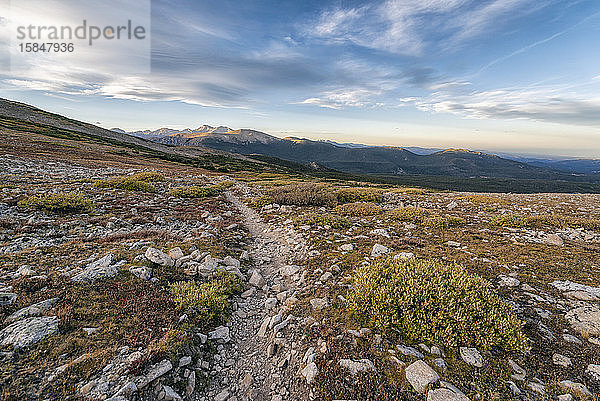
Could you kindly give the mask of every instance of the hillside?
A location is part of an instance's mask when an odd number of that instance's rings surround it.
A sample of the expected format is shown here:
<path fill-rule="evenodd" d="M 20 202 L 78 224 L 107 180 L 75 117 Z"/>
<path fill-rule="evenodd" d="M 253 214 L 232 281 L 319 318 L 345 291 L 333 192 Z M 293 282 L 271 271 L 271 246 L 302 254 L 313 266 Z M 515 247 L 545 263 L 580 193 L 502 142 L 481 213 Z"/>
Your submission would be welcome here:
<path fill-rule="evenodd" d="M 535 166 L 485 153 L 451 149 L 424 154 L 418 154 L 406 149 L 393 147 L 365 147 L 342 145 L 329 142 L 315 141 L 299 138 L 286 138 L 282 139 L 254 130 L 233 130 L 224 133 L 208 131 L 198 132 L 191 130 L 180 132 L 162 129 L 145 134 L 154 141 L 165 144 L 180 146 L 201 146 L 228 152 L 248 155 L 257 154 L 272 156 L 304 164 L 317 163 L 329 168 L 349 173 L 387 175 L 434 175 L 467 178 L 468 177 L 489 177 L 591 181 L 598 182 L 599 177 L 575 177 L 571 174 L 543 166 Z"/>
<path fill-rule="evenodd" d="M 227 160 L 227 174 L 128 146 L 63 135 L 0 128 L 0 175 L 0 379 L 0 400 L 59 400 L 72 399 L 126 401 L 151 400 L 398 400 L 423 401 L 591 399 L 600 392 L 600 279 L 600 233 L 599 194 L 485 194 L 434 191 L 395 185 L 296 175 L 272 165 Z"/>

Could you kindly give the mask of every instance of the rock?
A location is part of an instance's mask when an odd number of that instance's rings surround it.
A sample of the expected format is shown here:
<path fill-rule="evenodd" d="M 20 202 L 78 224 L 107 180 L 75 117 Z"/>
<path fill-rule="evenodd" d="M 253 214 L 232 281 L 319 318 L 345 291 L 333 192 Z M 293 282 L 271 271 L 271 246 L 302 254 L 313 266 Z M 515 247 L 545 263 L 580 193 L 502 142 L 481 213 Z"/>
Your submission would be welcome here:
<path fill-rule="evenodd" d="M 371 257 L 378 257 L 386 254 L 390 252 L 390 249 L 387 247 L 383 245 L 379 244 L 374 244 L 371 253 Z"/>
<path fill-rule="evenodd" d="M 546 388 L 543 384 L 535 382 L 531 382 L 527 384 L 527 387 L 531 390 L 543 396 L 546 394 Z"/>
<path fill-rule="evenodd" d="M 375 367 L 372 361 L 365 359 L 357 360 L 345 359 L 341 359 L 339 362 L 340 366 L 349 370 L 352 375 L 354 376 L 361 372 L 375 371 Z"/>
<path fill-rule="evenodd" d="M 585 291 L 577 290 L 579 291 L 571 291 L 563 293 L 563 296 L 570 299 L 580 300 L 581 301 L 596 302 L 600 300 L 600 298 L 599 298 L 593 294 L 589 293 Z"/>
<path fill-rule="evenodd" d="M 52 298 L 29 306 L 21 309 L 15 312 L 5 319 L 5 323 L 11 323 L 18 320 L 28 317 L 37 316 L 41 316 L 45 312 L 52 308 L 59 298 Z"/>
<path fill-rule="evenodd" d="M 71 278 L 72 282 L 79 282 L 90 283 L 96 281 L 96 280 L 115 276 L 118 272 L 117 266 L 111 266 L 115 256 L 111 253 L 106 255 L 102 258 L 90 264 L 82 271 Z"/>
<path fill-rule="evenodd" d="M 145 257 L 151 262 L 163 266 L 167 266 L 169 267 L 174 266 L 174 261 L 172 257 L 159 250 L 155 248 L 149 247 L 145 253 Z"/>
<path fill-rule="evenodd" d="M 168 372 L 173 368 L 171 362 L 166 359 L 152 366 L 151 367 L 146 375 L 138 377 L 136 383 L 138 388 L 142 389 L 150 383 L 160 377 L 161 377 Z"/>
<path fill-rule="evenodd" d="M 445 245 L 450 247 L 454 247 L 458 248 L 461 247 L 461 243 L 454 241 L 448 241 L 444 243 L 446 244 Z"/>
<path fill-rule="evenodd" d="M 381 229 L 375 229 L 370 231 L 370 234 L 375 235 L 384 236 L 382 237 L 390 238 L 390 236 L 387 230 L 385 229 Z"/>
<path fill-rule="evenodd" d="M 571 364 L 571 359 L 563 355 L 556 353 L 552 355 L 552 360 L 554 364 L 563 367 L 569 367 Z"/>
<path fill-rule="evenodd" d="M 249 284 L 250 284 L 259 288 L 265 287 L 266 283 L 266 282 L 258 270 L 254 270 L 249 280 Z"/>
<path fill-rule="evenodd" d="M 424 358 L 424 356 L 421 352 L 414 348 L 409 346 L 399 345 L 397 345 L 396 348 L 399 352 L 406 356 L 412 356 L 416 358 L 420 359 Z"/>
<path fill-rule="evenodd" d="M 563 338 L 565 341 L 580 345 L 584 344 L 583 343 L 581 340 L 574 336 L 569 334 L 563 334 Z"/>
<path fill-rule="evenodd" d="M 176 247 L 169 250 L 168 255 L 169 256 L 174 260 L 177 260 L 183 257 L 184 255 L 182 251 L 179 247 Z"/>
<path fill-rule="evenodd" d="M 526 372 L 524 368 L 523 368 L 511 359 L 508 359 L 508 362 L 514 373 L 510 375 L 513 380 L 522 381 L 524 380 L 526 376 Z"/>
<path fill-rule="evenodd" d="M 595 380 L 600 382 L 600 365 L 596 364 L 589 364 L 586 369 L 585 373 L 589 376 Z"/>
<path fill-rule="evenodd" d="M 231 340 L 230 335 L 230 331 L 229 327 L 225 326 L 222 326 L 218 327 L 214 330 L 208 333 L 208 338 L 211 340 L 216 340 L 220 342 L 228 343 Z"/>
<path fill-rule="evenodd" d="M 333 278 L 333 274 L 330 272 L 326 272 L 322 275 L 321 275 L 320 280 L 323 284 L 324 283 Z"/>
<path fill-rule="evenodd" d="M 470 401 L 467 397 L 462 394 L 459 394 L 445 388 L 441 388 L 435 390 L 429 391 L 427 395 L 427 401 Z"/>
<path fill-rule="evenodd" d="M 455 201 L 452 201 L 445 207 L 449 210 L 451 210 L 457 207 L 458 205 L 459 204 Z"/>
<path fill-rule="evenodd" d="M 0 293 L 0 306 L 7 306 L 12 304 L 17 298 L 17 294 L 13 293 L 9 293 L 3 292 L 4 293 Z"/>
<path fill-rule="evenodd" d="M 249 389 L 252 384 L 254 380 L 253 379 L 253 375 L 252 377 L 251 373 L 246 373 L 240 384 L 243 389 Z"/>
<path fill-rule="evenodd" d="M 5 346 L 11 345 L 16 348 L 21 348 L 30 346 L 38 342 L 48 336 L 58 333 L 58 318 L 54 316 L 46 316 L 42 317 L 31 317 L 18 320 L 14 322 L 0 331 L 0 345 Z"/>
<path fill-rule="evenodd" d="M 310 300 L 310 303 L 313 309 L 320 311 L 328 307 L 329 306 L 329 302 L 327 298 L 314 298 Z"/>
<path fill-rule="evenodd" d="M 184 356 L 180 358 L 178 366 L 181 367 L 183 367 L 189 365 L 192 361 L 192 357 L 190 356 Z"/>
<path fill-rule="evenodd" d="M 476 348 L 460 347 L 460 355 L 463 360 L 468 364 L 479 368 L 483 367 L 483 358 L 479 352 Z"/>
<path fill-rule="evenodd" d="M 215 396 L 214 401 L 224 401 L 228 400 L 230 396 L 230 392 L 226 389 L 223 390 Z"/>
<path fill-rule="evenodd" d="M 135 383 L 130 381 L 124 385 L 115 393 L 113 397 L 123 397 L 127 400 L 128 400 L 130 396 L 138 390 L 138 389 Z"/>
<path fill-rule="evenodd" d="M 507 387 L 511 390 L 512 394 L 516 396 L 520 395 L 522 393 L 518 386 L 513 382 L 511 381 L 507 381 L 506 383 Z"/>
<path fill-rule="evenodd" d="M 192 370 L 188 378 L 186 386 L 186 396 L 188 396 L 188 397 L 194 392 L 196 383 L 196 371 Z"/>
<path fill-rule="evenodd" d="M 230 266 L 235 267 L 239 269 L 240 267 L 240 261 L 230 256 L 226 256 L 223 261 L 223 262 L 226 266 Z"/>
<path fill-rule="evenodd" d="M 280 273 L 285 277 L 289 277 L 293 276 L 299 272 L 300 271 L 300 267 L 295 265 L 286 265 L 280 269 Z"/>
<path fill-rule="evenodd" d="M 573 400 L 573 396 L 570 394 L 563 394 L 558 396 L 558 401 L 571 401 Z"/>
<path fill-rule="evenodd" d="M 407 380 L 416 391 L 422 394 L 426 392 L 428 386 L 434 383 L 439 380 L 439 376 L 431 367 L 421 360 L 418 360 L 407 367 L 406 366 L 405 372 Z"/>
<path fill-rule="evenodd" d="M 174 389 L 169 386 L 165 385 L 163 385 L 163 390 L 165 394 L 164 399 L 166 401 L 183 401 L 182 397 L 178 394 L 176 393 Z"/>
<path fill-rule="evenodd" d="M 267 348 L 267 357 L 270 358 L 274 356 L 277 352 L 277 344 L 274 343 L 270 343 Z"/>
<path fill-rule="evenodd" d="M 144 266 L 136 267 L 138 266 L 131 266 L 129 270 L 132 274 L 139 278 L 143 280 L 148 280 L 153 277 L 152 276 L 152 270 L 150 267 Z"/>
<path fill-rule="evenodd" d="M 521 284 L 519 280 L 513 277 L 503 275 L 499 275 L 501 276 L 498 276 L 499 280 L 499 286 L 513 287 L 517 287 Z"/>
<path fill-rule="evenodd" d="M 310 384 L 314 381 L 315 378 L 318 374 L 318 370 L 317 366 L 315 362 L 311 362 L 306 365 L 306 366 L 301 372 L 302 376 L 306 379 L 307 383 Z"/>
<path fill-rule="evenodd" d="M 549 284 L 557 289 L 562 292 L 577 291 L 584 291 L 588 293 L 592 294 L 600 298 L 600 287 L 594 287 L 573 282 L 567 280 L 563 281 L 556 280 Z"/>
<path fill-rule="evenodd" d="M 353 244 L 344 244 L 339 247 L 339 249 L 342 251 L 349 252 L 354 250 L 354 248 Z"/>
<path fill-rule="evenodd" d="M 589 397 L 593 395 L 589 390 L 584 384 L 575 382 L 569 380 L 565 380 L 558 383 L 562 391 L 570 392 L 581 397 Z"/>
<path fill-rule="evenodd" d="M 563 240 L 559 235 L 555 234 L 550 234 L 545 237 L 544 242 L 545 243 L 551 245 L 561 246 L 565 245 Z"/>
<path fill-rule="evenodd" d="M 394 254 L 394 259 L 397 260 L 409 260 L 415 258 L 415 257 L 414 253 L 410 252 L 401 252 L 395 255 Z"/>
<path fill-rule="evenodd" d="M 568 312 L 565 317 L 567 321 L 571 324 L 572 328 L 585 337 L 592 336 L 600 336 L 600 309 L 591 305 L 584 306 L 574 309 Z"/>

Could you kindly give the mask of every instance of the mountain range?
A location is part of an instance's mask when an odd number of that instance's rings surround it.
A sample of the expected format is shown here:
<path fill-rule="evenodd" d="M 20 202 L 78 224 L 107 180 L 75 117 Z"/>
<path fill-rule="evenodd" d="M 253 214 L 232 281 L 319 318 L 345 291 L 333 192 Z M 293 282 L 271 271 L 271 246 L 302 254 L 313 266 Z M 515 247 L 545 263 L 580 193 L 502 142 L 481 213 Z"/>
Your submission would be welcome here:
<path fill-rule="evenodd" d="M 600 178 L 600 160 L 558 160 L 550 158 L 504 157 L 488 153 L 461 149 L 439 149 L 412 147 L 371 146 L 351 143 L 338 143 L 331 141 L 318 141 L 294 137 L 279 138 L 259 131 L 248 129 L 234 129 L 224 126 L 203 125 L 198 128 L 180 130 L 165 128 L 151 130 L 128 132 L 128 134 L 170 146 L 207 148 L 244 155 L 256 154 L 275 157 L 307 165 L 318 164 L 332 169 L 350 173 L 388 175 L 437 175 L 457 177 L 494 177 L 540 179 L 556 179 L 571 180 L 573 176 L 590 175 L 593 180 Z M 125 131 L 114 129 L 120 133 Z"/>

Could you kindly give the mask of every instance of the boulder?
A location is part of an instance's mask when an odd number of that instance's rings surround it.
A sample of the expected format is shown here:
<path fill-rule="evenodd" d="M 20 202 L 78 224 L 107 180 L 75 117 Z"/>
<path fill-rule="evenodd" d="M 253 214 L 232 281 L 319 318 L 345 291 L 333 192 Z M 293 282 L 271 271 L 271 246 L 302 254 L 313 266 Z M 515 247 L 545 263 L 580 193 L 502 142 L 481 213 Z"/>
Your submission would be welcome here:
<path fill-rule="evenodd" d="M 174 260 L 177 260 L 183 257 L 184 256 L 183 252 L 180 247 L 176 247 L 169 250 L 168 255 L 169 256 Z"/>
<path fill-rule="evenodd" d="M 348 359 L 341 359 L 339 362 L 340 366 L 349 370 L 352 375 L 354 376 L 361 372 L 375 371 L 375 367 L 373 362 L 367 359 L 356 360 Z"/>
<path fill-rule="evenodd" d="M 311 362 L 306 365 L 306 366 L 301 372 L 302 376 L 306 379 L 307 383 L 310 384 L 314 381 L 315 378 L 318 374 L 318 369 L 316 363 L 312 362 Z"/>
<path fill-rule="evenodd" d="M 574 309 L 568 312 L 565 317 L 567 321 L 572 327 L 576 331 L 585 337 L 592 336 L 600 336 L 600 309 L 591 305 L 584 306 Z"/>
<path fill-rule="evenodd" d="M 18 320 L 12 323 L 0 331 L 0 345 L 4 346 L 11 345 L 16 348 L 21 348 L 31 346 L 46 337 L 58 333 L 58 318 L 54 316 L 45 316 L 43 317 L 31 317 Z"/>
<path fill-rule="evenodd" d="M 378 257 L 386 254 L 390 252 L 390 249 L 387 247 L 383 245 L 379 244 L 374 244 L 371 253 L 371 257 Z"/>
<path fill-rule="evenodd" d="M 456 393 L 448 389 L 444 388 L 439 388 L 441 389 L 436 389 L 428 392 L 426 401 L 470 401 L 467 397 L 462 394 Z"/>
<path fill-rule="evenodd" d="M 112 277 L 118 275 L 118 270 L 116 266 L 111 266 L 114 260 L 114 255 L 110 253 L 86 266 L 84 270 L 75 275 L 71 279 L 72 282 L 91 283 L 97 280 Z"/>
<path fill-rule="evenodd" d="M 58 298 L 52 298 L 29 306 L 21 309 L 15 312 L 8 317 L 5 321 L 5 323 L 11 323 L 18 320 L 29 317 L 37 316 L 41 316 L 45 312 L 53 307 L 58 300 Z"/>
<path fill-rule="evenodd" d="M 463 360 L 468 364 L 479 368 L 483 367 L 483 358 L 479 352 L 476 348 L 460 347 L 460 355 Z"/>
<path fill-rule="evenodd" d="M 163 266 L 170 266 L 168 267 L 174 266 L 174 261 L 172 257 L 159 250 L 155 248 L 149 247 L 145 253 L 145 257 L 151 262 Z"/>
<path fill-rule="evenodd" d="M 421 360 L 418 360 L 407 367 L 406 366 L 405 372 L 407 380 L 416 391 L 422 394 L 426 392 L 428 386 L 438 381 L 439 380 L 439 376 L 431 367 Z"/>
<path fill-rule="evenodd" d="M 254 270 L 249 280 L 249 284 L 250 284 L 259 288 L 265 287 L 266 283 L 266 282 L 258 270 Z"/>

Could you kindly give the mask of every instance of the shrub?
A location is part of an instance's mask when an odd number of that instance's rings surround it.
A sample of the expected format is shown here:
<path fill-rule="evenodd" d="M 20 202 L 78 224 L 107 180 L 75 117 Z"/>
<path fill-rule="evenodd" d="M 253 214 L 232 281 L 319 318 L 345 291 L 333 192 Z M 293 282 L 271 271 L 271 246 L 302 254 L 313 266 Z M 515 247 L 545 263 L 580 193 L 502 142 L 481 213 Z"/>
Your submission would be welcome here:
<path fill-rule="evenodd" d="M 423 225 L 431 228 L 444 229 L 452 227 L 462 226 L 467 222 L 462 218 L 454 216 L 446 216 L 448 217 L 437 216 L 433 217 L 427 218 L 423 220 Z"/>
<path fill-rule="evenodd" d="M 522 324 L 508 305 L 489 289 L 489 283 L 477 276 L 471 275 L 461 266 L 454 264 L 447 264 L 434 260 L 414 260 L 406 261 L 387 258 L 355 270 L 353 288 L 349 295 L 349 306 L 354 315 L 364 324 L 388 334 L 397 333 L 403 340 L 415 343 L 422 342 L 450 347 L 463 346 L 472 346 L 486 349 L 495 346 L 511 351 L 527 351 L 527 338 L 521 332 Z"/>
<path fill-rule="evenodd" d="M 168 195 L 183 198 L 201 198 L 218 195 L 223 192 L 234 184 L 232 181 L 225 181 L 218 184 L 206 187 L 194 186 L 187 186 L 177 187 L 173 188 L 168 191 Z"/>
<path fill-rule="evenodd" d="M 405 208 L 400 208 L 394 209 L 388 212 L 387 215 L 394 220 L 410 222 L 418 224 L 422 224 L 424 220 L 431 215 L 431 212 L 427 209 L 411 207 L 407 207 Z"/>
<path fill-rule="evenodd" d="M 84 213 L 88 213 L 92 211 L 94 207 L 93 202 L 86 198 L 82 194 L 76 193 L 68 193 L 60 192 L 58 193 L 50 193 L 42 195 L 33 195 L 18 202 L 18 206 L 26 208 L 59 214 Z"/>
<path fill-rule="evenodd" d="M 274 199 L 272 197 L 268 196 L 262 196 L 251 200 L 249 203 L 250 206 L 258 208 L 261 208 L 269 204 L 270 204 L 274 203 Z"/>
<path fill-rule="evenodd" d="M 234 294 L 241 292 L 243 288 L 241 280 L 231 273 L 224 272 L 216 275 L 214 279 L 209 282 L 198 284 L 194 281 L 182 282 L 176 282 L 169 287 L 170 291 L 174 298 L 174 302 L 180 311 L 187 311 L 202 324 L 207 324 L 218 325 L 224 323 L 229 316 L 229 297 Z"/>
<path fill-rule="evenodd" d="M 355 203 L 351 203 L 340 205 L 335 208 L 335 212 L 341 215 L 350 216 L 368 216 L 377 215 L 382 213 L 382 208 L 375 204 L 370 202 L 357 202 Z"/>
<path fill-rule="evenodd" d="M 404 188 L 406 189 L 402 189 L 402 191 L 404 194 L 423 195 L 428 193 L 428 191 L 423 189 L 417 188 Z"/>
<path fill-rule="evenodd" d="M 490 224 L 496 226 L 516 228 L 522 228 L 526 227 L 526 220 L 524 217 L 512 214 L 503 214 L 501 215 L 495 216 L 490 220 Z"/>
<path fill-rule="evenodd" d="M 148 172 L 144 172 L 138 173 L 130 177 L 135 181 L 152 182 L 160 182 L 165 181 L 165 177 L 162 173 L 155 171 L 152 171 Z"/>
<path fill-rule="evenodd" d="M 321 213 L 307 213 L 295 219 L 296 224 L 301 225 L 308 225 L 312 227 L 325 226 L 327 225 L 335 229 L 342 229 L 351 227 L 351 222 L 347 219 L 343 217 L 337 215 Z"/>
<path fill-rule="evenodd" d="M 334 206 L 336 202 L 335 194 L 332 193 L 329 188 L 322 185 L 318 185 L 313 183 L 297 183 L 299 184 L 286 185 L 272 189 L 270 194 L 275 202 L 279 204 L 286 205 L 311 206 Z"/>
<path fill-rule="evenodd" d="M 156 188 L 150 182 L 136 179 L 132 175 L 131 177 L 127 176 L 128 177 L 123 177 L 106 180 L 98 181 L 94 184 L 95 187 L 100 188 L 111 188 L 124 190 L 129 191 L 133 191 L 146 192 L 151 193 L 156 192 Z"/>
<path fill-rule="evenodd" d="M 344 188 L 336 191 L 336 196 L 338 203 L 343 204 L 343 203 L 360 202 L 373 202 L 378 203 L 382 201 L 383 192 L 381 189 L 369 188 Z"/>

